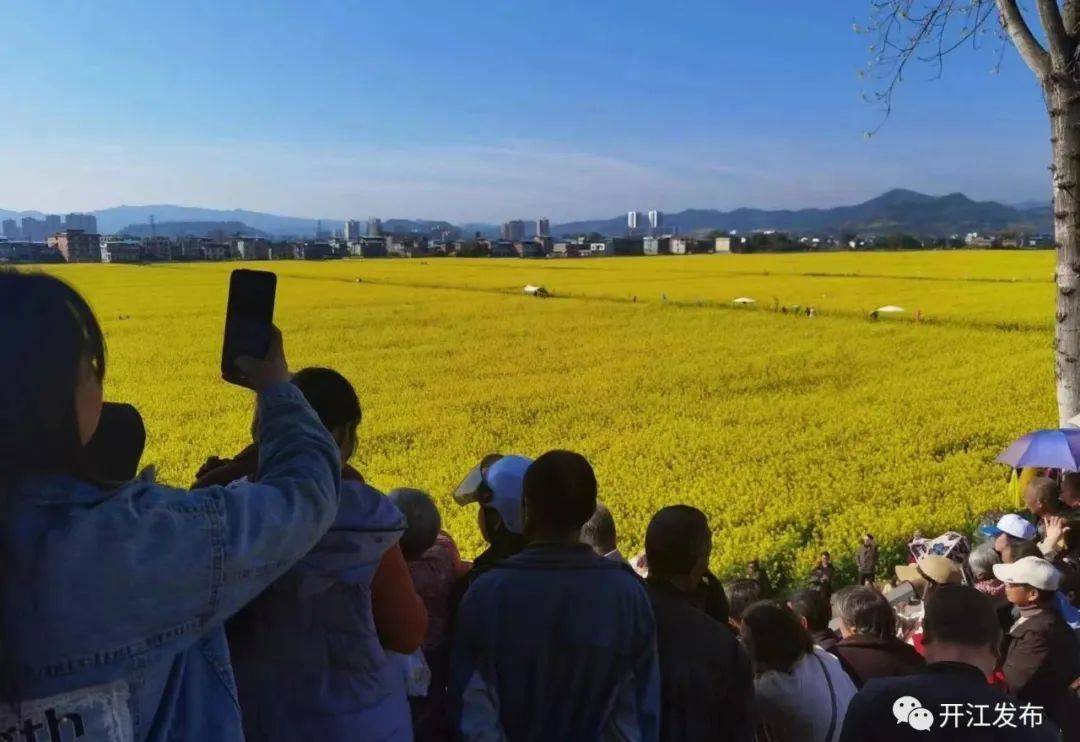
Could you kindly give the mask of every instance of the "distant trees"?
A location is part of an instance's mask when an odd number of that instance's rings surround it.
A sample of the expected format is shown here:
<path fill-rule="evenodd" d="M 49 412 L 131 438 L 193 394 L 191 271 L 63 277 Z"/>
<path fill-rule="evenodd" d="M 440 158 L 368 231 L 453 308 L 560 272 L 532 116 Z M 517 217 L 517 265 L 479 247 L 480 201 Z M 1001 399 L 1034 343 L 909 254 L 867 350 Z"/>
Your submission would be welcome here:
<path fill-rule="evenodd" d="M 923 242 L 919 239 L 911 235 L 903 233 L 899 233 L 890 235 L 880 236 L 873 239 L 872 244 L 872 249 L 911 250 L 923 249 Z"/>
<path fill-rule="evenodd" d="M 786 232 L 758 232 L 749 235 L 745 243 L 741 243 L 732 246 L 733 252 L 755 253 L 760 252 L 790 252 L 808 249 L 807 246 L 792 239 Z"/>
<path fill-rule="evenodd" d="M 490 256 L 490 249 L 487 241 L 471 240 L 464 243 L 459 249 L 457 253 L 459 257 L 486 257 Z"/>

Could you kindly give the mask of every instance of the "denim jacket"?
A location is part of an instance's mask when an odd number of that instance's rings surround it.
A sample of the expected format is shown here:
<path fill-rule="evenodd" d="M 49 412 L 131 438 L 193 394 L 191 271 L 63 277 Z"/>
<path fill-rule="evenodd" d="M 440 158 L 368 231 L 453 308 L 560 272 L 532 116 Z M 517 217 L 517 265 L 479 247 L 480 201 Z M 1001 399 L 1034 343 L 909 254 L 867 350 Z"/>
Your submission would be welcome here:
<path fill-rule="evenodd" d="M 213 487 L 189 491 L 135 481 L 111 492 L 63 475 L 21 480 L 7 495 L 10 506 L 0 534 L 5 550 L 2 613 L 3 648 L 18 669 L 18 703 L 0 705 L 0 739 L 84 740 L 242 740 L 241 719 L 223 623 L 310 550 L 335 519 L 340 493 L 340 461 L 338 448 L 297 388 L 283 383 L 260 395 L 260 482 L 235 488 Z"/>

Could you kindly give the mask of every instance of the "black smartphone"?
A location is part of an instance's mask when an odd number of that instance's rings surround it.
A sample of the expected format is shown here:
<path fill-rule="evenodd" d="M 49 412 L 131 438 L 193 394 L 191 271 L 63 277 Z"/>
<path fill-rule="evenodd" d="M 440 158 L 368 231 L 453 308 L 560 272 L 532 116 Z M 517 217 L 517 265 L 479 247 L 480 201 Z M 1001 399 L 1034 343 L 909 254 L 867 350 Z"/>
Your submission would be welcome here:
<path fill-rule="evenodd" d="M 221 370 L 223 378 L 234 383 L 246 385 L 246 380 L 234 363 L 239 356 L 249 356 L 255 358 L 266 358 L 272 338 L 273 315 L 276 292 L 276 276 L 273 272 L 238 269 L 231 272 L 222 354 Z"/>

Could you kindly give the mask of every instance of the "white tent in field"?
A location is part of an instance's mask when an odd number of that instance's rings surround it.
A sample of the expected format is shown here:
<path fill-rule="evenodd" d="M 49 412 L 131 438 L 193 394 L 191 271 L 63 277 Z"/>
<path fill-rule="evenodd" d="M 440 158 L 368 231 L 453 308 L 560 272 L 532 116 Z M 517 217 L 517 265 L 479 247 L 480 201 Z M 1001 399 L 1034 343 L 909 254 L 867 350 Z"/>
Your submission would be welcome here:
<path fill-rule="evenodd" d="M 885 305 L 887 306 L 880 307 L 875 310 L 874 311 L 880 314 L 883 313 L 902 313 L 906 311 L 901 307 L 893 305 Z"/>
<path fill-rule="evenodd" d="M 748 297 L 740 297 L 733 300 L 732 303 L 738 305 L 751 305 L 756 303 L 756 300 Z"/>

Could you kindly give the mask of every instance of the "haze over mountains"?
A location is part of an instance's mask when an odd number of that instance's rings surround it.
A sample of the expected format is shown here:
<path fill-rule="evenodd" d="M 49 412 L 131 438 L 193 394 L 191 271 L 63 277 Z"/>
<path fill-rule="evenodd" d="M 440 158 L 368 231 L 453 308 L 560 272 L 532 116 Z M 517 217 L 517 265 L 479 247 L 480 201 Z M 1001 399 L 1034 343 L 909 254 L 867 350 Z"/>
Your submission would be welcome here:
<path fill-rule="evenodd" d="M 823 209 L 775 210 L 740 208 L 728 212 L 712 209 L 690 209 L 665 215 L 664 230 L 688 233 L 718 229 L 745 232 L 759 230 L 838 234 L 848 231 L 867 235 L 905 233 L 921 236 L 943 236 L 973 232 L 999 232 L 1050 233 L 1052 220 L 1050 204 L 1034 201 L 1012 206 L 993 201 L 974 201 L 960 193 L 932 196 L 898 188 L 859 204 Z M 103 234 L 115 233 L 134 225 L 145 225 L 152 214 L 160 228 L 167 223 L 215 223 L 207 231 L 227 225 L 250 228 L 249 233 L 283 237 L 313 236 L 319 223 L 324 231 L 341 230 L 343 220 L 293 217 L 243 210 L 224 210 L 171 205 L 118 206 L 93 212 Z M 613 217 L 551 225 L 552 236 L 597 232 L 608 235 L 624 234 L 626 226 L 626 214 Z M 445 221 L 398 219 L 383 219 L 384 231 L 435 233 L 452 225 Z M 469 223 L 458 225 L 464 235 L 480 232 L 486 236 L 496 236 L 498 225 Z M 13 212 L 0 209 L 0 219 L 43 216 L 38 212 Z M 527 224 L 537 216 L 525 218 Z M 532 235 L 531 225 L 525 234 Z"/>

